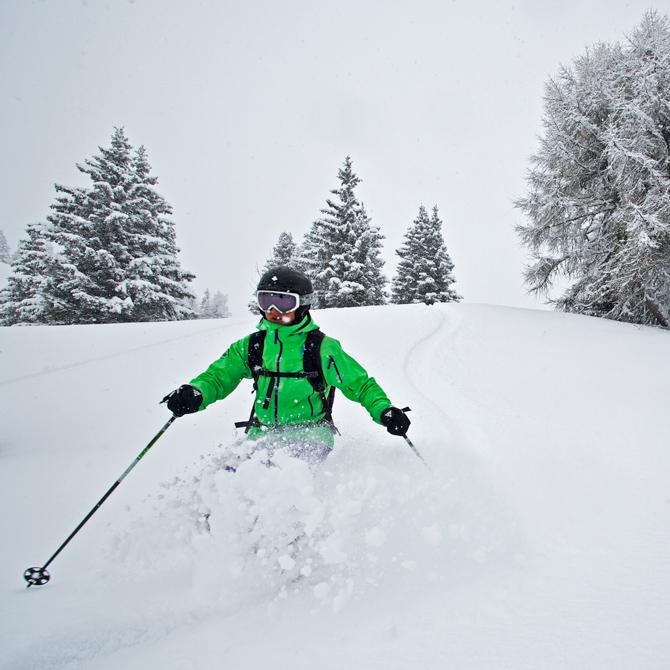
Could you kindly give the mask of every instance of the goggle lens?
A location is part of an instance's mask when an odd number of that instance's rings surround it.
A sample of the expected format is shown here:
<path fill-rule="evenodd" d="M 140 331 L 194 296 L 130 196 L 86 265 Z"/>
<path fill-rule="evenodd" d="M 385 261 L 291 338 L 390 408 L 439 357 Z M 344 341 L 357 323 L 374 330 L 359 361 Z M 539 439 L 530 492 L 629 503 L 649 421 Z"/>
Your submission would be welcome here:
<path fill-rule="evenodd" d="M 293 311 L 299 306 L 299 299 L 295 294 L 265 291 L 257 291 L 257 298 L 258 304 L 262 311 L 266 311 L 272 307 L 283 313 Z"/>

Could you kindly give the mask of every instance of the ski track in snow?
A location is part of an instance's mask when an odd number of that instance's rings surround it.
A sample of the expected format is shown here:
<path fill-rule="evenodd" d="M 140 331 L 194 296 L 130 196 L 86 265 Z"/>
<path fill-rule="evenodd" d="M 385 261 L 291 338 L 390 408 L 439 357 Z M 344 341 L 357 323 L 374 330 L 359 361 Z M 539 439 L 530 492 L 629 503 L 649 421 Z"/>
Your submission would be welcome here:
<path fill-rule="evenodd" d="M 431 406 L 436 414 L 443 417 L 450 428 L 455 429 L 457 422 L 424 390 L 425 386 L 421 383 L 426 374 L 437 374 L 448 380 L 449 370 L 436 370 L 432 362 L 436 348 L 448 346 L 448 339 L 458 326 L 457 317 L 453 312 L 448 316 L 442 308 L 434 306 L 440 318 L 434 328 L 414 343 L 405 356 L 403 367 L 404 376 L 418 395 L 423 399 L 424 403 Z"/>

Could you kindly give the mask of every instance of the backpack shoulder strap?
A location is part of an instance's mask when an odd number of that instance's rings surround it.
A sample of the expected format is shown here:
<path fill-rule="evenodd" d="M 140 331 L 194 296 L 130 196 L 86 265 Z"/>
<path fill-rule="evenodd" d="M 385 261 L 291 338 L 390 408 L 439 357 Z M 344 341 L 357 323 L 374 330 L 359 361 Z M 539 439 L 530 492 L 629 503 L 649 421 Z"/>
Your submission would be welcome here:
<path fill-rule="evenodd" d="M 315 390 L 320 395 L 323 405 L 325 413 L 325 419 L 330 425 L 334 433 L 340 434 L 333 422 L 332 415 L 332 409 L 334 401 L 335 387 L 331 387 L 327 397 L 326 394 L 326 381 L 323 372 L 321 356 L 321 346 L 325 335 L 321 330 L 317 329 L 309 332 L 306 339 L 303 361 L 303 368 L 309 381 Z"/>
<path fill-rule="evenodd" d="M 254 389 L 256 390 L 259 373 L 262 368 L 262 362 L 266 332 L 267 331 L 255 331 L 249 336 L 247 359 L 248 357 L 248 364 L 251 371 L 254 382 Z"/>
<path fill-rule="evenodd" d="M 303 359 L 303 369 L 307 376 L 315 391 L 322 393 L 325 389 L 326 385 L 321 360 L 321 345 L 325 335 L 320 329 L 309 331 L 306 338 Z"/>
<path fill-rule="evenodd" d="M 253 378 L 253 385 L 254 393 L 257 391 L 258 379 L 262 366 L 262 361 L 266 331 L 254 331 L 249 337 L 248 343 L 247 362 Z M 235 427 L 239 428 L 244 427 L 247 434 L 253 425 L 260 425 L 255 415 L 255 403 L 253 403 L 248 421 L 243 421 L 235 422 Z"/>

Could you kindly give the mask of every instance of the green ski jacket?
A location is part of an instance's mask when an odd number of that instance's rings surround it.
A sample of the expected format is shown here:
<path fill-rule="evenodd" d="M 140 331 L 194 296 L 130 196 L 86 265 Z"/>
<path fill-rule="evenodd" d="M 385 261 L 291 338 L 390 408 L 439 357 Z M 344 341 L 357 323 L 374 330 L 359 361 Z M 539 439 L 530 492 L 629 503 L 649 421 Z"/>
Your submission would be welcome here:
<path fill-rule="evenodd" d="M 282 377 L 276 380 L 267 409 L 262 406 L 272 378 L 259 376 L 256 396 L 255 413 L 263 428 L 286 427 L 314 424 L 324 421 L 325 413 L 322 398 L 307 378 Z M 325 396 L 333 385 L 348 398 L 361 404 L 369 413 L 375 422 L 380 423 L 381 413 L 392 405 L 382 389 L 360 364 L 343 350 L 338 340 L 325 336 L 321 345 L 321 362 L 326 385 Z M 307 333 L 318 328 L 308 313 L 299 323 L 290 325 L 275 324 L 263 318 L 256 328 L 266 331 L 262 362 L 264 368 L 281 372 L 303 372 L 303 354 Z M 201 411 L 214 402 L 225 398 L 236 388 L 242 379 L 253 377 L 248 361 L 249 334 L 231 345 L 223 355 L 189 383 L 199 389 L 203 396 Z M 250 430 L 250 437 L 255 437 L 260 432 L 258 428 Z"/>

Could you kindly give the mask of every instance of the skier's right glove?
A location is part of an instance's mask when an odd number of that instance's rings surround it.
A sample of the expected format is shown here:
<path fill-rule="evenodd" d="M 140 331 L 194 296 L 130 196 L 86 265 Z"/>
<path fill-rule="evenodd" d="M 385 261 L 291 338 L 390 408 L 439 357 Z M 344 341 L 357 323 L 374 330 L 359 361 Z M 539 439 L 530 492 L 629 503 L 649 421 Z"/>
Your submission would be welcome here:
<path fill-rule="evenodd" d="M 381 413 L 381 422 L 392 435 L 405 436 L 411 423 L 404 410 L 395 407 L 391 407 Z"/>
<path fill-rule="evenodd" d="M 167 407 L 175 416 L 180 417 L 185 414 L 197 412 L 202 403 L 203 397 L 199 389 L 190 385 L 183 385 L 173 391 L 163 398 L 162 403 L 167 402 Z"/>

